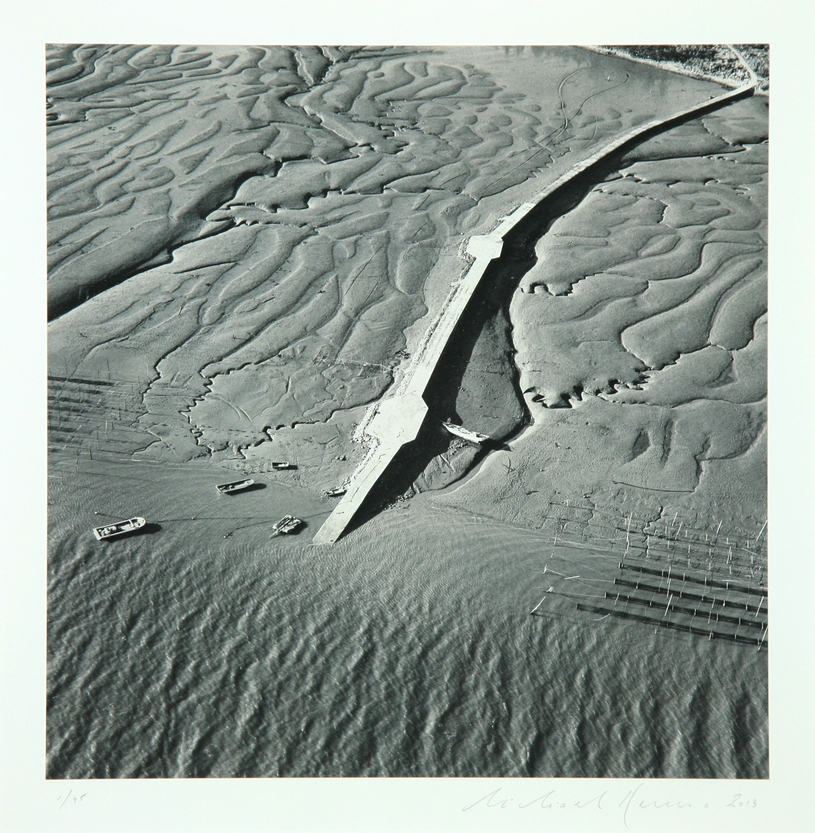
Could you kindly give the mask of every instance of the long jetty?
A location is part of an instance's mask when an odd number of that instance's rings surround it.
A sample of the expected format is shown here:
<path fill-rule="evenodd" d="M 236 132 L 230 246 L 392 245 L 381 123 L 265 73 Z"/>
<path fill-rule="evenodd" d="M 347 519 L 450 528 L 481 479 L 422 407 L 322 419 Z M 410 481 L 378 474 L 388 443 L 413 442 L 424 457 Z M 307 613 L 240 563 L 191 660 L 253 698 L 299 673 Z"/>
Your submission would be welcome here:
<path fill-rule="evenodd" d="M 471 236 L 466 242 L 465 251 L 472 263 L 462 278 L 452 283 L 450 291 L 440 311 L 424 336 L 405 376 L 394 392 L 384 398 L 371 409 L 359 430 L 359 439 L 368 445 L 368 452 L 352 477 L 345 494 L 313 539 L 315 544 L 331 544 L 338 540 L 401 448 L 416 439 L 428 412 L 424 395 L 444 349 L 491 262 L 501 256 L 505 236 L 544 200 L 583 172 L 636 138 L 660 128 L 666 128 L 689 117 L 715 108 L 754 91 L 756 84 L 754 79 L 749 83 L 665 117 L 649 121 L 631 129 L 586 157 L 547 185 L 532 202 L 523 203 L 502 219 L 494 230 L 484 235 Z"/>

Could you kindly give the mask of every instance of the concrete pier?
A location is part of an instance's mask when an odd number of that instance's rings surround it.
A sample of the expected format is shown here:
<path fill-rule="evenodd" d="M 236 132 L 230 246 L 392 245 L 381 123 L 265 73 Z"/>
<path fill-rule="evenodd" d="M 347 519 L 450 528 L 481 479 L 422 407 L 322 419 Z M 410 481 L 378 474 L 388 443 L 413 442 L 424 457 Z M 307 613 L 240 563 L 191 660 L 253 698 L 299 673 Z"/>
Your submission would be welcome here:
<path fill-rule="evenodd" d="M 543 200 L 600 160 L 639 136 L 659 127 L 664 127 L 695 114 L 721 105 L 755 90 L 754 82 L 737 88 L 661 119 L 656 119 L 633 128 L 581 161 L 546 186 L 533 202 L 524 203 L 502 219 L 491 233 L 470 237 L 466 244 L 466 254 L 474 259 L 465 275 L 454 283 L 439 313 L 420 343 L 406 375 L 395 392 L 376 405 L 374 413 L 363 429 L 364 439 L 369 445 L 369 452 L 352 478 L 347 491 L 314 538 L 314 544 L 332 544 L 339 538 L 400 449 L 418 436 L 428 410 L 423 397 L 443 351 L 490 263 L 501 256 L 504 237 Z"/>

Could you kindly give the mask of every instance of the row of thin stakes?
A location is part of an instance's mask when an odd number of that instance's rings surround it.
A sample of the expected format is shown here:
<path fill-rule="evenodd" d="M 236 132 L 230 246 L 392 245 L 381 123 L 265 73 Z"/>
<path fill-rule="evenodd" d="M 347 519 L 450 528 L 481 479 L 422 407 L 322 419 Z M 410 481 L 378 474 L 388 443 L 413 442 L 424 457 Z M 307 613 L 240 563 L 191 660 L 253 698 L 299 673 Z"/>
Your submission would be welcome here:
<path fill-rule="evenodd" d="M 634 519 L 633 512 L 623 517 L 596 507 L 566 502 L 552 502 L 553 550 L 558 545 L 604 551 L 610 559 L 615 558 L 614 577 L 592 579 L 589 593 L 576 593 L 574 585 L 560 595 L 577 596 L 577 610 L 616 619 L 625 619 L 652 626 L 755 647 L 760 650 L 767 647 L 766 523 L 755 533 L 722 531 L 722 522 L 703 528 L 686 524 L 675 514 L 672 519 Z M 611 586 L 599 591 L 598 582 Z"/>

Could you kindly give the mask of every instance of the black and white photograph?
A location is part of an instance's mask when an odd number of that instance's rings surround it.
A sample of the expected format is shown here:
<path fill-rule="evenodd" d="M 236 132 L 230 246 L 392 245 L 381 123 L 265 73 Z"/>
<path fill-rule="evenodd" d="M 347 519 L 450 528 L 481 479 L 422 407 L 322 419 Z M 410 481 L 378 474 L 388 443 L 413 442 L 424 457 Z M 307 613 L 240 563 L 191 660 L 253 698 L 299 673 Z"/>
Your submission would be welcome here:
<path fill-rule="evenodd" d="M 49 560 L 48 773 L 50 777 L 373 776 L 766 777 L 768 629 L 765 406 L 768 51 L 763 45 L 647 47 L 248 47 L 48 45 L 46 56 L 49 184 Z"/>
<path fill-rule="evenodd" d="M 754 830 L 771 777 L 771 663 L 776 526 L 768 502 L 768 277 L 770 273 L 771 67 L 776 54 L 770 42 L 546 43 L 546 31 L 529 29 L 529 44 L 259 43 L 275 32 L 259 29 L 256 42 L 43 42 L 43 333 L 43 559 L 42 775 L 52 802 L 80 814 L 96 785 L 119 783 L 296 785 L 455 784 L 456 829 L 668 830 L 713 805 L 733 830 Z M 707 784 L 710 798 L 682 798 L 681 783 Z M 374 829 L 337 820 L 317 829 Z M 448 829 L 438 819 L 397 829 Z M 267 830 L 301 829 L 270 818 Z"/>

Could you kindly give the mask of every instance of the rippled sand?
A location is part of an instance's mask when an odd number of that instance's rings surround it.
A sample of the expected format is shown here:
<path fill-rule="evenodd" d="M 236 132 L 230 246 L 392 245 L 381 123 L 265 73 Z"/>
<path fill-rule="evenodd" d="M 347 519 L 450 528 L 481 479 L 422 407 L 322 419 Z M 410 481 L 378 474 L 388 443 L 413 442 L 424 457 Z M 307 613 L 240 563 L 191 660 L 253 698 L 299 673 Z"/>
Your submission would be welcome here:
<path fill-rule="evenodd" d="M 714 94 L 716 85 L 602 56 L 574 49 L 507 51 L 501 49 L 363 52 L 307 49 L 97 48 L 53 49 L 49 141 L 50 306 L 59 316 L 49 328 L 53 372 L 134 381 L 142 388 L 144 413 L 138 420 L 148 458 L 183 459 L 245 455 L 256 470 L 291 446 L 321 467 L 345 454 L 349 463 L 337 476 L 350 474 L 356 448 L 344 441 L 363 407 L 386 391 L 463 266 L 457 250 L 464 234 L 485 228 L 555 175 L 625 128 Z"/>
<path fill-rule="evenodd" d="M 630 494 L 676 492 L 670 500 L 698 511 L 731 513 L 758 529 L 765 518 L 766 330 L 766 101 L 752 98 L 660 136 L 625 156 L 619 168 L 595 186 L 574 210 L 556 221 L 537 245 L 537 262 L 525 276 L 509 304 L 521 384 L 534 424 L 520 442 L 525 453 L 518 455 L 522 472 L 554 494 L 565 481 L 573 491 L 600 489 L 605 499 L 627 484 L 639 490 Z"/>
<path fill-rule="evenodd" d="M 580 593 L 609 578 L 634 545 L 660 535 L 717 570 L 712 553 L 737 548 L 738 569 L 761 584 L 766 564 L 766 97 L 749 98 L 650 138 L 609 161 L 585 190 L 569 194 L 484 293 L 446 360 L 451 384 L 439 387 L 433 407 L 495 438 L 482 452 L 436 431 L 376 499 L 393 507 L 375 514 L 332 549 L 308 546 L 332 506 L 319 493 L 350 478 L 365 449 L 352 438 L 366 410 L 401 378 L 415 349 L 465 265 L 459 247 L 625 130 L 721 93 L 721 85 L 577 48 L 365 49 L 89 46 L 49 48 L 49 355 L 50 359 L 49 774 L 54 777 L 293 775 L 544 775 L 670 777 L 765 777 L 767 772 L 766 653 L 576 614 L 563 576 L 581 574 Z M 99 546 L 89 530 L 103 519 L 138 513 L 151 522 L 145 534 Z M 238 473 L 253 475 L 261 489 L 220 499 L 213 486 Z M 268 540 L 270 524 L 289 511 L 308 523 L 296 538 Z"/>

